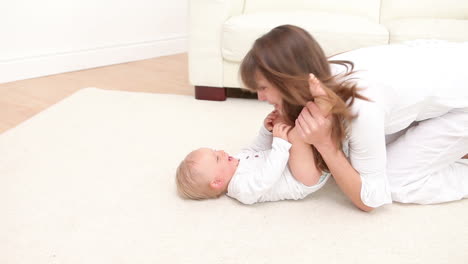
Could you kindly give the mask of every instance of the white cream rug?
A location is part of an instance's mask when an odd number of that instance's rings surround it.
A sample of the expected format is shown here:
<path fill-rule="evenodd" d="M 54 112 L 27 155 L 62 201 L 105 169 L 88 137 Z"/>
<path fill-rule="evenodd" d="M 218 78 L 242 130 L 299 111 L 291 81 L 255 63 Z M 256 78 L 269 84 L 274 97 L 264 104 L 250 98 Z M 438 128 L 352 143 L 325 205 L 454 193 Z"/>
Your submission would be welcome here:
<path fill-rule="evenodd" d="M 253 139 L 271 107 L 258 101 L 245 99 L 229 99 L 224 102 L 196 101 L 193 97 L 185 96 L 110 91 L 88 88 L 80 91 L 0 136 L 0 264 L 51 264 L 182 263 L 438 263 L 468 263 L 468 200 L 432 206 L 394 204 L 379 209 L 369 214 L 359 211 L 341 194 L 332 179 L 322 190 L 302 201 L 289 201 L 245 206 L 226 197 L 215 200 L 199 202 L 181 200 L 175 193 L 174 175 L 176 167 L 188 151 L 203 146 L 218 148 L 234 153 Z"/>

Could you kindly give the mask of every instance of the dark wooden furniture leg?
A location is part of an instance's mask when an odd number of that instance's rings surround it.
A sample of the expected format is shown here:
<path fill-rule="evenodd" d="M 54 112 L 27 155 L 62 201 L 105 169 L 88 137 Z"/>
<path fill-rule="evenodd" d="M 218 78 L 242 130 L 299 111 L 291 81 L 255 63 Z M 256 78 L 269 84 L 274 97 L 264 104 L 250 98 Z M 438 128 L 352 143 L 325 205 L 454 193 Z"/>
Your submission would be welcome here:
<path fill-rule="evenodd" d="M 221 88 L 217 87 L 199 86 L 195 86 L 195 98 L 201 100 L 222 101 L 226 100 L 226 88 L 222 87 Z"/>

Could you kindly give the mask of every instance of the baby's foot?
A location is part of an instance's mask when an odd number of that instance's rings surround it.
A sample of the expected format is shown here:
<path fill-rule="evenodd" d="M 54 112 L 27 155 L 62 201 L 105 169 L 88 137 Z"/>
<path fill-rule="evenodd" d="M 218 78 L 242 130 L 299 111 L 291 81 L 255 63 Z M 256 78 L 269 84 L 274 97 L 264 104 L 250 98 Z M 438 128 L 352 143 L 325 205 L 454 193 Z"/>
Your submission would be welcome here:
<path fill-rule="evenodd" d="M 325 91 L 321 82 L 312 74 L 310 74 L 309 77 L 309 89 L 312 96 L 314 97 L 314 101 L 317 105 L 321 111 L 324 116 L 327 116 L 332 108 L 332 106 L 330 102 L 327 97 L 327 93 Z"/>

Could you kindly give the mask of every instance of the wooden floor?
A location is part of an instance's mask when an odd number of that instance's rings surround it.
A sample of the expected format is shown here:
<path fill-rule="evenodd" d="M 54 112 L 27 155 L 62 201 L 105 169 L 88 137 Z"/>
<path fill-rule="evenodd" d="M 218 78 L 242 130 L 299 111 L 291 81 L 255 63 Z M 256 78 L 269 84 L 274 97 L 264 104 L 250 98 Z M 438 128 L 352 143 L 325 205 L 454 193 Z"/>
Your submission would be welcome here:
<path fill-rule="evenodd" d="M 163 93 L 190 95 L 194 95 L 194 88 L 188 82 L 188 62 L 187 53 L 180 54 L 139 61 L 79 71 L 54 75 L 8 83 L 0 84 L 0 133 L 4 132 L 71 94 L 82 88 L 91 87 L 114 90 L 120 90 L 140 92 Z"/>

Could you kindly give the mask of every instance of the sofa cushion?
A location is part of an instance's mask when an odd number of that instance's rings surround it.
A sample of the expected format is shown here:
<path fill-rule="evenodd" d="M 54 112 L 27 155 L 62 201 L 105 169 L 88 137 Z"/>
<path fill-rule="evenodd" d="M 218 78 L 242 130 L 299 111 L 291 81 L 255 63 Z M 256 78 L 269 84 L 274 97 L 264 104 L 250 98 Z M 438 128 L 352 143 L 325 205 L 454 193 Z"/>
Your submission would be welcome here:
<path fill-rule="evenodd" d="M 468 1 L 452 0 L 410 0 L 412 1 L 404 0 L 382 0 L 381 7 L 381 23 L 385 23 L 397 19 L 411 18 L 432 19 L 468 19 Z M 423 30 L 427 32 L 427 29 Z"/>
<path fill-rule="evenodd" d="M 264 13 L 246 14 L 232 17 L 225 22 L 222 29 L 222 54 L 224 59 L 229 61 L 240 62 L 251 47 L 256 39 L 275 27 L 284 24 L 292 24 L 303 28 L 310 32 L 320 44 L 328 56 L 362 47 L 377 45 L 388 44 L 388 31 L 383 25 L 373 22 L 366 18 L 357 16 L 319 12 L 270 12 Z"/>
<path fill-rule="evenodd" d="M 393 43 L 417 39 L 439 39 L 451 41 L 468 41 L 468 20 L 450 19 L 400 19 L 394 20 L 385 23 L 390 33 L 390 42 Z"/>
<path fill-rule="evenodd" d="M 345 0 L 329 0 L 325 1 L 321 0 L 287 0 L 289 1 L 282 0 L 278 1 L 266 0 L 245 0 L 244 9 L 245 14 L 261 12 L 278 12 L 303 11 L 326 12 L 347 14 L 365 17 L 377 23 L 379 22 L 380 10 L 380 0 L 357 0 L 353 1 Z"/>

